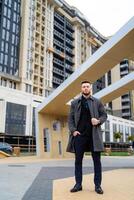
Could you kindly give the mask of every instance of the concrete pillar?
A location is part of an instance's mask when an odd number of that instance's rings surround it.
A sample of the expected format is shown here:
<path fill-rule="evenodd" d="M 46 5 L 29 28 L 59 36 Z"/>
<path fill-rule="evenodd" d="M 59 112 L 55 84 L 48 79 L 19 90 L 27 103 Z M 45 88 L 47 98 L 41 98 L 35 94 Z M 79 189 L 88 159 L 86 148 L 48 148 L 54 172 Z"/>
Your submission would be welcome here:
<path fill-rule="evenodd" d="M 4 99 L 0 99 L 0 117 L 1 115 L 0 120 L 0 133 L 5 133 L 5 129 L 6 115 L 6 101 Z"/>

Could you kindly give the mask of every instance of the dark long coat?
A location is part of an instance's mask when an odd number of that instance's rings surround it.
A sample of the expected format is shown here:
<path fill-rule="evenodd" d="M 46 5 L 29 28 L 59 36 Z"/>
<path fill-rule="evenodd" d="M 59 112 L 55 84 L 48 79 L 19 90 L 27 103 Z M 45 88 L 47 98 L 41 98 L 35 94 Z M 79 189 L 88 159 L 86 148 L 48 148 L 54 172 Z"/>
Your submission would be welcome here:
<path fill-rule="evenodd" d="M 95 126 L 93 126 L 92 131 L 93 139 L 93 143 L 94 151 L 103 151 L 104 149 L 102 134 L 101 125 L 102 124 L 106 121 L 107 117 L 107 114 L 105 110 L 104 106 L 99 99 L 96 98 L 92 96 L 91 96 L 89 101 L 88 99 L 88 105 L 90 110 L 91 116 L 91 118 L 96 118 L 100 120 L 100 124 Z M 76 99 L 71 102 L 71 106 L 69 115 L 68 120 L 68 124 L 71 135 L 75 130 L 76 132 L 78 124 L 80 118 L 81 108 L 81 100 L 82 96 L 80 96 L 80 97 Z"/>

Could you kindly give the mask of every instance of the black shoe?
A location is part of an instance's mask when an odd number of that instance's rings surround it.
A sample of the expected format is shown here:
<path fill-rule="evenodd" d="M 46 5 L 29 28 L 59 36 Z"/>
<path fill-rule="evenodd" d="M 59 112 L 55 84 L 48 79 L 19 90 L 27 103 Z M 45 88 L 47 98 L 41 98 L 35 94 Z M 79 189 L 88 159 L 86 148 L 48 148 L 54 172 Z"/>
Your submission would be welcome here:
<path fill-rule="evenodd" d="M 69 191 L 72 192 L 77 192 L 82 190 L 82 186 L 79 184 L 75 184 L 75 186 Z"/>
<path fill-rule="evenodd" d="M 101 194 L 105 193 L 104 192 L 100 186 L 99 187 L 95 187 L 95 189 L 96 193 Z"/>

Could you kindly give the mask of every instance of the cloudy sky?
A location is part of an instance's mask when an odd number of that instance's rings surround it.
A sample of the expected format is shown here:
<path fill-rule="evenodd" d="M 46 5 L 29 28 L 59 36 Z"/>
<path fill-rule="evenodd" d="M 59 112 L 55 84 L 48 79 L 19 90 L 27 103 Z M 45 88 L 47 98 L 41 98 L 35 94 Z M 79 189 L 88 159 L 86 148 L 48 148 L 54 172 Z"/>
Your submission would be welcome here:
<path fill-rule="evenodd" d="M 110 36 L 112 35 L 122 27 L 130 18 L 134 16 L 134 0 L 66 0 L 67 3 L 69 3 L 69 5 L 77 7 L 86 17 L 89 21 L 91 25 L 95 27 L 99 32 L 105 36 Z"/>

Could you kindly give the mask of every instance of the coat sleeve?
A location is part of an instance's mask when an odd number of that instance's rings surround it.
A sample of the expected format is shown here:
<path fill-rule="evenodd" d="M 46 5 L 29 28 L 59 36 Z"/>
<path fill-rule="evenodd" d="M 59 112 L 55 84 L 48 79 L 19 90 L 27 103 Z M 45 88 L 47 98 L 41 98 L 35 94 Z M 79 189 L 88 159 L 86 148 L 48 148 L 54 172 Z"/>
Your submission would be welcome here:
<path fill-rule="evenodd" d="M 70 113 L 69 112 L 68 123 L 69 130 L 72 134 L 75 130 L 76 131 L 75 123 L 74 116 L 74 104 L 75 103 L 71 102 Z"/>
<path fill-rule="evenodd" d="M 102 125 L 107 119 L 107 114 L 105 109 L 104 106 L 100 100 L 99 103 L 99 108 L 98 106 L 99 116 L 100 124 Z"/>

